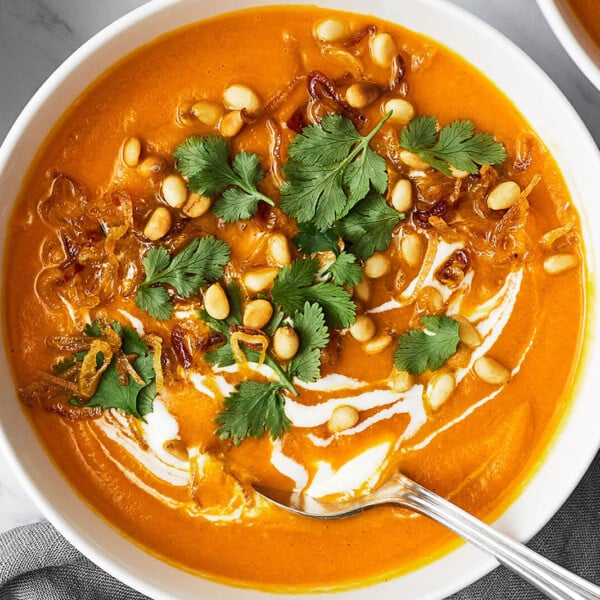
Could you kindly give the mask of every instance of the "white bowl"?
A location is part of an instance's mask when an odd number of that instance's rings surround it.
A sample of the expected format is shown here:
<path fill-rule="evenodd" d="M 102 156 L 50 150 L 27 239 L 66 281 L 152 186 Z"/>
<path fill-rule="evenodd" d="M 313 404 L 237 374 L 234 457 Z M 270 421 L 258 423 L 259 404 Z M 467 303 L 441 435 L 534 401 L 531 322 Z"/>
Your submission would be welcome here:
<path fill-rule="evenodd" d="M 540 466 L 495 526 L 520 540 L 528 540 L 552 517 L 580 480 L 599 448 L 600 403 L 596 399 L 600 385 L 600 331 L 594 299 L 597 277 L 596 266 L 600 250 L 600 236 L 592 236 L 592 224 L 599 222 L 599 204 L 583 200 L 595 198 L 600 161 L 596 146 L 576 113 L 553 83 L 529 58 L 494 30 L 470 14 L 442 0 L 369 0 L 308 0 L 312 4 L 362 13 L 367 12 L 424 33 L 453 49 L 489 76 L 511 98 L 558 160 L 582 219 L 590 283 L 586 346 L 581 361 L 576 397 Z M 263 599 L 271 594 L 228 587 L 179 570 L 151 556 L 121 536 L 83 502 L 55 468 L 29 425 L 11 386 L 5 383 L 0 392 L 0 444 L 22 483 L 44 514 L 73 545 L 106 571 L 153 598 Z M 44 84 L 22 112 L 0 150 L 0 185 L 3 200 L 0 212 L 0 245 L 3 249 L 7 238 L 6 223 L 30 161 L 53 125 L 73 100 L 99 75 L 122 56 L 159 35 L 190 22 L 224 12 L 253 5 L 270 5 L 273 0 L 223 0 L 217 3 L 206 0 L 157 0 L 137 9 L 103 30 L 71 56 Z M 471 547 L 463 546 L 447 556 L 410 574 L 374 586 L 334 594 L 337 600 L 394 597 L 423 600 L 442 598 L 465 586 L 491 570 L 497 563 Z M 6 382 L 11 380 L 5 348 L 0 349 L 0 377 Z"/>
<path fill-rule="evenodd" d="M 538 5 L 548 23 L 556 36 L 566 51 L 579 68 L 599 91 L 600 89 L 600 48 L 590 37 L 567 2 L 563 0 L 537 0 Z"/>

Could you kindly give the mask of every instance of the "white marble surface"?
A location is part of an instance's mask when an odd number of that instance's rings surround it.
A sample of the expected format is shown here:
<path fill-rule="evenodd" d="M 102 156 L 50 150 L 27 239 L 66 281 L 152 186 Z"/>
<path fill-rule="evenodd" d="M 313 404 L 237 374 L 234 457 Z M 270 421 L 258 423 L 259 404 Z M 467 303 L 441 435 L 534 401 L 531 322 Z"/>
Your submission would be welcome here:
<path fill-rule="evenodd" d="M 107 24 L 145 2 L 142 0 L 0 0 L 0 140 L 3 139 L 24 105 L 53 70 L 80 45 Z M 600 94 L 577 69 L 552 34 L 533 0 L 453 0 L 457 4 L 478 15 L 510 38 L 536 61 L 561 88 L 584 120 L 596 140 L 600 145 Z M 39 519 L 41 515 L 28 498 L 12 473 L 4 457 L 0 455 L 0 531 Z"/>

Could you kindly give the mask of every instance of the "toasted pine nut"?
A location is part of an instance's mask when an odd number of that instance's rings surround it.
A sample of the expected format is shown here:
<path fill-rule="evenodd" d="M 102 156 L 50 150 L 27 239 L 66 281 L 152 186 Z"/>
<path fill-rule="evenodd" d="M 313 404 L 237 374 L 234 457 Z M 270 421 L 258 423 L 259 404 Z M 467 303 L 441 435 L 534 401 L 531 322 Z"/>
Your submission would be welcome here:
<path fill-rule="evenodd" d="M 389 384 L 392 390 L 396 392 L 401 393 L 408 391 L 413 385 L 413 376 L 409 372 L 401 370 L 394 369 L 394 370 L 390 378 Z"/>
<path fill-rule="evenodd" d="M 363 269 L 365 275 L 372 279 L 380 278 L 389 272 L 391 267 L 391 262 L 387 256 L 379 252 L 376 252 L 365 261 Z"/>
<path fill-rule="evenodd" d="M 380 90 L 376 85 L 369 83 L 357 83 L 349 86 L 346 92 L 346 100 L 349 105 L 354 108 L 364 108 L 379 97 Z"/>
<path fill-rule="evenodd" d="M 423 243 L 421 237 L 416 233 L 409 233 L 402 238 L 400 248 L 405 261 L 411 267 L 417 266 L 421 261 L 423 250 Z"/>
<path fill-rule="evenodd" d="M 281 233 L 275 233 L 269 237 L 268 244 L 268 253 L 272 262 L 281 267 L 291 263 L 291 256 L 287 237 Z"/>
<path fill-rule="evenodd" d="M 275 267 L 262 267 L 246 272 L 243 277 L 243 281 L 246 288 L 251 292 L 260 292 L 269 288 L 272 284 L 275 278 L 279 272 L 279 268 Z"/>
<path fill-rule="evenodd" d="M 434 411 L 440 408 L 449 398 L 456 386 L 454 377 L 451 373 L 442 371 L 433 375 L 428 385 L 427 394 L 428 401 L 430 408 Z"/>
<path fill-rule="evenodd" d="M 387 334 L 381 334 L 374 337 L 363 345 L 363 349 L 367 355 L 374 355 L 379 353 L 385 350 L 391 343 L 393 339 L 391 335 Z"/>
<path fill-rule="evenodd" d="M 214 283 L 208 287 L 204 294 L 204 308 L 211 317 L 218 320 L 226 319 L 230 313 L 230 306 L 229 301 L 223 289 L 219 283 Z"/>
<path fill-rule="evenodd" d="M 402 213 L 409 212 L 413 205 L 413 191 L 411 182 L 407 179 L 400 179 L 395 183 L 391 196 L 391 203 L 394 209 Z"/>
<path fill-rule="evenodd" d="M 387 33 L 379 33 L 370 38 L 369 44 L 371 56 L 374 63 L 381 67 L 389 67 L 396 53 L 396 46 L 392 37 Z"/>
<path fill-rule="evenodd" d="M 556 254 L 549 256 L 544 260 L 543 267 L 547 275 L 555 275 L 563 273 L 574 268 L 578 265 L 579 261 L 577 255 L 565 253 L 563 254 Z"/>
<path fill-rule="evenodd" d="M 509 370 L 503 365 L 494 359 L 487 357 L 481 357 L 475 361 L 473 367 L 476 374 L 479 378 L 487 383 L 495 385 L 500 385 L 506 383 L 510 380 L 511 374 Z"/>
<path fill-rule="evenodd" d="M 181 208 L 186 202 L 188 195 L 187 185 L 184 179 L 180 176 L 176 174 L 170 174 L 163 179 L 161 186 L 161 194 L 166 203 L 175 208 Z"/>
<path fill-rule="evenodd" d="M 456 169 L 453 165 L 450 165 L 450 171 L 452 175 L 454 178 L 463 179 L 469 176 L 470 174 L 468 171 Z"/>
<path fill-rule="evenodd" d="M 226 88 L 223 94 L 223 103 L 228 110 L 237 111 L 245 110 L 249 115 L 255 115 L 259 113 L 261 108 L 261 102 L 256 92 L 247 86 L 242 84 L 233 84 Z"/>
<path fill-rule="evenodd" d="M 392 98 L 385 103 L 384 108 L 384 113 L 393 112 L 388 122 L 398 125 L 402 125 L 408 123 L 415 115 L 415 110 L 413 105 L 407 100 L 400 98 Z"/>
<path fill-rule="evenodd" d="M 418 292 L 416 301 L 419 308 L 421 308 L 427 313 L 437 313 L 442 310 L 445 303 L 441 294 L 434 286 L 425 286 Z"/>
<path fill-rule="evenodd" d="M 460 314 L 454 314 L 450 316 L 455 320 L 459 322 L 459 333 L 460 341 L 468 347 L 471 348 L 475 348 L 481 345 L 482 341 L 481 335 L 474 325 L 470 323 L 470 321 Z"/>
<path fill-rule="evenodd" d="M 329 43 L 339 41 L 345 38 L 349 35 L 349 28 L 346 22 L 335 19 L 328 19 L 318 22 L 313 30 L 313 34 L 316 40 L 320 42 Z"/>
<path fill-rule="evenodd" d="M 404 150 L 400 152 L 400 157 L 401 161 L 411 168 L 415 170 L 424 171 L 430 168 L 430 166 L 420 158 L 417 154 Z"/>
<path fill-rule="evenodd" d="M 141 153 L 141 143 L 139 139 L 135 137 L 130 137 L 125 140 L 123 145 L 122 152 L 123 161 L 125 165 L 132 168 L 138 165 Z"/>
<path fill-rule="evenodd" d="M 273 314 L 273 306 L 268 300 L 262 299 L 256 299 L 247 304 L 244 310 L 243 319 L 243 324 L 246 326 L 261 329 L 269 322 Z"/>
<path fill-rule="evenodd" d="M 221 105 L 211 101 L 205 100 L 194 103 L 190 110 L 191 113 L 197 120 L 206 125 L 212 127 L 216 126 L 223 115 L 224 111 L 223 107 Z"/>
<path fill-rule="evenodd" d="M 244 123 L 240 111 L 236 110 L 227 113 L 222 118 L 219 124 L 219 132 L 225 137 L 229 138 L 234 137 L 240 132 L 244 125 Z"/>
<path fill-rule="evenodd" d="M 337 433 L 349 429 L 357 424 L 359 419 L 359 413 L 354 407 L 347 405 L 340 405 L 333 410 L 327 424 L 328 430 L 332 433 Z"/>
<path fill-rule="evenodd" d="M 164 171 L 165 167 L 165 161 L 161 157 L 155 156 L 149 156 L 140 162 L 138 166 L 138 173 L 144 177 L 153 178 L 159 175 Z"/>
<path fill-rule="evenodd" d="M 336 254 L 333 251 L 328 250 L 322 251 L 317 253 L 316 257 L 319 263 L 319 267 L 322 271 L 328 268 L 337 260 Z"/>
<path fill-rule="evenodd" d="M 178 439 L 172 439 L 164 442 L 163 445 L 164 450 L 179 460 L 185 462 L 189 460 L 188 450 L 182 440 Z"/>
<path fill-rule="evenodd" d="M 371 294 L 370 285 L 367 279 L 363 279 L 360 283 L 354 286 L 353 291 L 354 296 L 359 300 L 366 303 L 369 299 Z"/>
<path fill-rule="evenodd" d="M 273 350 L 280 360 L 288 360 L 294 357 L 298 351 L 300 342 L 299 337 L 295 330 L 288 326 L 284 326 L 277 329 L 273 337 Z"/>
<path fill-rule="evenodd" d="M 187 197 L 187 200 L 182 210 L 189 218 L 197 218 L 205 214 L 210 208 L 212 201 L 213 200 L 209 197 L 190 192 Z"/>
<path fill-rule="evenodd" d="M 353 338 L 360 342 L 366 342 L 372 338 L 376 331 L 376 326 L 372 319 L 366 315 L 358 315 L 355 322 L 350 326 L 349 331 Z"/>
<path fill-rule="evenodd" d="M 519 185 L 513 181 L 505 181 L 494 187 L 488 195 L 487 202 L 488 207 L 493 210 L 502 210 L 510 208 L 517 202 L 521 192 Z"/>
<path fill-rule="evenodd" d="M 172 223 L 172 218 L 169 209 L 164 206 L 159 206 L 153 211 L 145 225 L 143 232 L 145 237 L 152 241 L 156 241 L 164 237 L 168 232 Z"/>

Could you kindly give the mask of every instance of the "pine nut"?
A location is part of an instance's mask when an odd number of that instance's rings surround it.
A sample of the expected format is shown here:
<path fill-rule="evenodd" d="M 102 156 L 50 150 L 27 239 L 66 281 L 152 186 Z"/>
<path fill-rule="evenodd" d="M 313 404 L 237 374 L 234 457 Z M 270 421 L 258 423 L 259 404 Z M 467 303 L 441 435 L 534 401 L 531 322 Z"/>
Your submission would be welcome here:
<path fill-rule="evenodd" d="M 430 408 L 434 411 L 440 408 L 449 398 L 456 386 L 454 376 L 448 372 L 439 372 L 434 374 L 428 385 L 427 396 Z"/>
<path fill-rule="evenodd" d="M 564 254 L 557 254 L 549 256 L 544 260 L 543 267 L 547 275 L 555 275 L 563 273 L 574 268 L 578 265 L 579 261 L 576 255 L 566 253 Z"/>
<path fill-rule="evenodd" d="M 349 105 L 354 108 L 364 108 L 375 100 L 376 100 L 379 95 L 380 91 L 376 85 L 368 83 L 357 83 L 349 86 L 346 92 L 346 100 Z"/>
<path fill-rule="evenodd" d="M 349 27 L 345 22 L 334 19 L 327 19 L 316 24 L 313 33 L 314 36 L 317 41 L 325 43 L 330 43 L 342 40 L 349 35 Z"/>
<path fill-rule="evenodd" d="M 409 212 L 413 205 L 413 191 L 411 182 L 407 179 L 400 179 L 394 186 L 391 196 L 391 203 L 394 209 L 402 213 Z"/>
<path fill-rule="evenodd" d="M 324 270 L 328 268 L 336 261 L 337 257 L 333 251 L 328 250 L 326 251 L 322 251 L 317 253 L 316 257 L 319 263 L 319 269 Z"/>
<path fill-rule="evenodd" d="M 376 331 L 376 326 L 372 319 L 366 315 L 359 315 L 354 323 L 350 326 L 349 331 L 353 338 L 360 342 L 366 342 L 372 338 Z"/>
<path fill-rule="evenodd" d="M 421 159 L 418 155 L 408 151 L 404 150 L 400 152 L 400 158 L 402 162 L 412 169 L 421 171 L 425 171 L 431 167 Z"/>
<path fill-rule="evenodd" d="M 424 286 L 417 295 L 416 304 L 426 313 L 437 313 L 441 311 L 444 306 L 444 300 L 439 290 L 432 286 Z"/>
<path fill-rule="evenodd" d="M 507 383 L 510 379 L 511 375 L 510 371 L 503 365 L 494 359 L 487 357 L 481 357 L 475 361 L 473 368 L 477 376 L 482 380 L 487 383 L 495 385 L 499 385 Z"/>
<path fill-rule="evenodd" d="M 494 187 L 489 194 L 487 200 L 488 207 L 493 210 L 503 210 L 512 207 L 518 200 L 521 193 L 521 190 L 518 184 L 512 181 L 505 181 Z"/>
<path fill-rule="evenodd" d="M 333 410 L 327 424 L 328 430 L 332 433 L 337 433 L 349 429 L 357 424 L 359 419 L 359 413 L 354 407 L 347 405 L 340 405 Z"/>
<path fill-rule="evenodd" d="M 294 329 L 287 326 L 277 328 L 273 338 L 273 349 L 278 358 L 282 360 L 289 360 L 295 356 L 298 351 L 300 342 L 298 335 Z"/>
<path fill-rule="evenodd" d="M 450 165 L 450 171 L 452 175 L 454 178 L 463 179 L 469 176 L 470 174 L 468 171 L 456 169 L 453 165 Z"/>
<path fill-rule="evenodd" d="M 189 218 L 197 218 L 205 214 L 210 208 L 213 200 L 209 197 L 190 192 L 187 197 L 187 200 L 182 210 Z"/>
<path fill-rule="evenodd" d="M 172 218 L 169 209 L 163 206 L 159 206 L 153 211 L 145 225 L 143 232 L 145 237 L 152 241 L 156 241 L 164 237 L 168 232 L 172 223 Z"/>
<path fill-rule="evenodd" d="M 229 112 L 222 117 L 219 126 L 219 130 L 222 136 L 228 138 L 235 137 L 240 132 L 244 125 L 244 123 L 239 110 Z"/>
<path fill-rule="evenodd" d="M 223 289 L 219 283 L 214 283 L 208 287 L 204 294 L 204 308 L 211 317 L 218 320 L 226 319 L 230 313 L 230 306 L 229 301 Z"/>
<path fill-rule="evenodd" d="M 370 39 L 369 44 L 372 61 L 379 66 L 386 68 L 390 66 L 396 53 L 396 46 L 392 37 L 387 33 L 380 33 L 375 35 Z"/>
<path fill-rule="evenodd" d="M 401 393 L 408 391 L 413 385 L 413 376 L 406 371 L 394 369 L 389 382 L 391 389 L 396 392 Z"/>
<path fill-rule="evenodd" d="M 416 267 L 421 261 L 423 250 L 423 244 L 420 236 L 416 233 L 411 233 L 406 235 L 402 239 L 400 248 L 404 259 L 410 267 Z"/>
<path fill-rule="evenodd" d="M 246 288 L 251 292 L 260 292 L 266 290 L 271 286 L 279 271 L 278 267 L 261 267 L 245 273 L 243 277 L 243 281 Z"/>
<path fill-rule="evenodd" d="M 165 161 L 161 157 L 155 156 L 149 156 L 143 160 L 138 166 L 138 173 L 144 177 L 153 178 L 159 175 L 164 171 L 165 167 Z"/>
<path fill-rule="evenodd" d="M 172 439 L 164 442 L 163 445 L 164 450 L 179 460 L 185 462 L 189 460 L 188 450 L 182 440 L 178 439 Z"/>
<path fill-rule="evenodd" d="M 380 252 L 376 252 L 365 261 L 363 269 L 365 275 L 372 279 L 376 279 L 382 277 L 390 271 L 391 265 L 389 258 Z"/>
<path fill-rule="evenodd" d="M 382 334 L 374 337 L 363 345 L 363 349 L 367 355 L 374 355 L 382 352 L 389 347 L 392 342 L 392 336 L 388 334 Z"/>
<path fill-rule="evenodd" d="M 415 115 L 415 110 L 413 105 L 407 100 L 400 98 L 394 98 L 387 101 L 384 106 L 384 113 L 392 112 L 389 122 L 396 125 L 403 125 L 409 122 Z"/>
<path fill-rule="evenodd" d="M 186 202 L 188 195 L 187 185 L 183 178 L 175 174 L 170 174 L 163 179 L 161 186 L 161 194 L 166 203 L 175 208 L 181 208 Z"/>
<path fill-rule="evenodd" d="M 360 283 L 354 286 L 353 291 L 354 296 L 359 300 L 363 302 L 367 302 L 370 298 L 371 292 L 370 285 L 367 279 L 363 279 Z"/>
<path fill-rule="evenodd" d="M 207 100 L 203 100 L 193 104 L 190 110 L 191 113 L 197 120 L 206 125 L 212 127 L 216 126 L 223 115 L 224 111 L 223 107 L 219 104 Z"/>
<path fill-rule="evenodd" d="M 123 146 L 122 153 L 123 161 L 125 165 L 132 168 L 138 166 L 141 153 L 141 143 L 139 139 L 135 137 L 130 137 L 125 140 Z"/>
<path fill-rule="evenodd" d="M 475 348 L 481 345 L 482 341 L 481 336 L 476 328 L 470 321 L 460 314 L 455 314 L 450 316 L 455 320 L 459 322 L 459 333 L 460 341 L 469 348 Z"/>
<path fill-rule="evenodd" d="M 225 89 L 223 96 L 223 103 L 228 110 L 237 111 L 245 110 L 249 115 L 255 115 L 259 113 L 261 108 L 261 102 L 257 94 L 252 89 L 245 85 L 241 84 L 234 84 Z"/>
<path fill-rule="evenodd" d="M 262 299 L 258 299 L 250 302 L 245 306 L 243 317 L 243 324 L 246 326 L 261 329 L 269 322 L 273 314 L 273 306 L 268 300 Z"/>
<path fill-rule="evenodd" d="M 291 263 L 291 257 L 288 240 L 285 234 L 277 233 L 270 236 L 268 243 L 268 253 L 270 258 L 273 263 L 280 267 L 288 265 Z"/>

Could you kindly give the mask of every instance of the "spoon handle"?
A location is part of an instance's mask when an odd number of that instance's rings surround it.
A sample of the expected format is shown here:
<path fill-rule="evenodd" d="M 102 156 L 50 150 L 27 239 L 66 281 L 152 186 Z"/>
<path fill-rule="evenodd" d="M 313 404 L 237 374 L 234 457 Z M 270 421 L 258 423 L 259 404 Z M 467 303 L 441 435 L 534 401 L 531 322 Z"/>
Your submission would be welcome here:
<path fill-rule="evenodd" d="M 552 562 L 518 542 L 497 531 L 446 500 L 412 481 L 403 478 L 396 501 L 431 518 L 447 527 L 475 546 L 491 554 L 500 562 L 536 587 L 550 598 L 556 600 L 600 600 L 600 588 Z"/>

